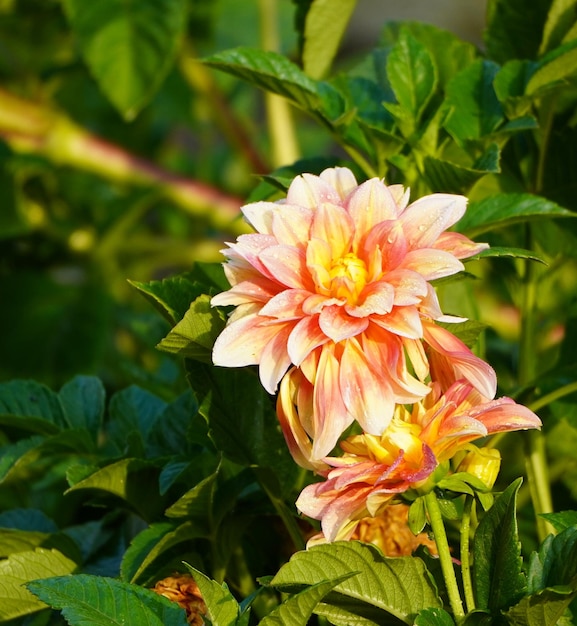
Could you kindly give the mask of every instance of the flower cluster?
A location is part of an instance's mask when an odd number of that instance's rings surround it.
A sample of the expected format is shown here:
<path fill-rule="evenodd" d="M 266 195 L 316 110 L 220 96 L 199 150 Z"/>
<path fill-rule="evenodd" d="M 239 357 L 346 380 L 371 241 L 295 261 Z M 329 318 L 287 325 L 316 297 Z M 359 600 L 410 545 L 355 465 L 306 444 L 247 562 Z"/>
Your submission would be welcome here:
<path fill-rule="evenodd" d="M 324 476 L 326 480 L 307 487 L 296 504 L 301 511 L 321 521 L 328 540 L 351 535 L 360 518 L 376 515 L 393 496 L 427 479 L 434 469 L 470 441 L 496 431 L 538 427 L 540 422 L 531 412 L 507 399 L 495 401 L 496 379 L 494 370 L 440 323 L 462 321 L 443 313 L 431 282 L 463 270 L 462 260 L 488 248 L 448 229 L 464 215 L 467 201 L 462 195 L 433 194 L 409 203 L 409 191 L 374 178 L 359 185 L 348 168 L 329 168 L 318 176 L 304 174 L 293 180 L 283 201 L 250 203 L 241 210 L 257 233 L 242 235 L 223 252 L 228 259 L 224 269 L 232 288 L 212 298 L 212 304 L 236 306 L 213 348 L 214 364 L 231 367 L 258 365 L 261 382 L 270 394 L 278 392 L 277 411 L 286 442 L 296 462 Z M 354 422 L 363 433 L 341 440 L 342 456 L 331 455 L 344 434 Z M 411 413 L 403 405 L 414 405 Z"/>

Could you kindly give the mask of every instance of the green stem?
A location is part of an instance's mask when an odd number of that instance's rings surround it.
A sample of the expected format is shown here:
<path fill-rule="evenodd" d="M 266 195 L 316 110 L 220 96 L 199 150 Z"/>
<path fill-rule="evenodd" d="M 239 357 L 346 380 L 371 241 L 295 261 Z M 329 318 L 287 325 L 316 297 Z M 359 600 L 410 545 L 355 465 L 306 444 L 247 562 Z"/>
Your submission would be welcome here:
<path fill-rule="evenodd" d="M 474 496 L 466 495 L 463 514 L 461 522 L 460 537 L 461 570 L 466 604 L 468 613 L 476 609 L 472 583 L 470 565 L 470 531 L 471 513 L 474 500 Z"/>
<path fill-rule="evenodd" d="M 268 129 L 272 150 L 271 159 L 275 167 L 291 164 L 298 160 L 300 155 L 292 114 L 288 101 L 284 98 L 276 94 L 265 92 L 265 101 Z M 259 0 L 260 30 L 261 45 L 264 50 L 278 51 L 280 47 L 278 29 L 277 0 Z"/>
<path fill-rule="evenodd" d="M 443 522 L 440 508 L 434 490 L 424 496 L 430 524 L 433 532 L 439 556 L 442 571 L 451 607 L 455 618 L 458 623 L 465 617 L 463 606 L 458 587 L 445 529 Z"/>
<path fill-rule="evenodd" d="M 577 381 L 563 386 L 539 398 L 528 405 L 528 408 L 535 412 L 561 398 L 577 391 Z"/>

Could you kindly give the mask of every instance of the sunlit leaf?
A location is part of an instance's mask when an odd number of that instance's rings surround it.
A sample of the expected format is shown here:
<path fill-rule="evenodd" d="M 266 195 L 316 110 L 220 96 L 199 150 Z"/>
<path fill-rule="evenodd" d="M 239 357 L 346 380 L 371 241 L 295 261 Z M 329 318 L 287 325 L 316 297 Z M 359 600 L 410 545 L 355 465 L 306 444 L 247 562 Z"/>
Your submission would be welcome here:
<path fill-rule="evenodd" d="M 100 0 L 94 3 L 81 0 L 65 0 L 64 4 L 68 18 L 88 67 L 104 93 L 126 120 L 133 119 L 154 94 L 162 82 L 172 64 L 185 23 L 187 7 L 185 0 L 149 0 L 142 2 L 131 0 Z"/>
<path fill-rule="evenodd" d="M 558 46 L 562 43 L 564 38 L 577 21 L 577 0 L 553 0 L 547 18 L 543 32 L 543 36 L 539 51 L 541 55 Z"/>
<path fill-rule="evenodd" d="M 566 511 L 561 511 L 553 513 L 545 513 L 540 515 L 551 523 L 554 528 L 559 532 L 567 529 L 573 526 L 577 526 L 577 511 L 573 510 Z"/>
<path fill-rule="evenodd" d="M 350 18 L 354 10 L 357 0 L 340 0 L 337 10 L 333 0 L 313 0 L 305 17 L 304 40 L 302 56 L 304 72 L 316 79 L 323 78 L 328 71 L 337 52 L 340 42 Z"/>
<path fill-rule="evenodd" d="M 82 574 L 77 576 L 59 577 L 29 583 L 28 588 L 37 596 L 52 607 L 60 610 L 70 626 L 187 626 L 185 611 L 177 604 L 149 590 L 110 578 Z"/>
<path fill-rule="evenodd" d="M 451 616 L 447 612 L 440 608 L 436 608 L 432 609 L 426 609 L 420 612 L 414 622 L 415 626 L 454 626 L 454 622 Z"/>
<path fill-rule="evenodd" d="M 517 479 L 502 493 L 482 519 L 477 529 L 473 546 L 473 564 L 475 595 L 478 608 L 491 610 L 494 614 L 507 609 L 519 601 L 527 591 L 527 583 L 522 567 L 521 548 L 518 535 L 516 516 L 516 496 L 523 479 Z"/>
<path fill-rule="evenodd" d="M 58 551 L 38 548 L 34 550 L 14 554 L 8 558 L 0 561 L 0 620 L 6 620 L 38 611 L 46 607 L 44 603 L 30 593 L 24 585 L 29 581 L 37 579 L 69 574 L 75 571 L 77 565 Z"/>
<path fill-rule="evenodd" d="M 355 576 L 339 584 L 319 606 L 316 612 L 327 617 L 333 624 L 355 624 L 354 615 L 366 615 L 378 624 L 386 624 L 392 615 L 408 624 L 412 624 L 417 614 L 424 608 L 441 607 L 441 602 L 421 560 L 412 557 L 387 558 L 373 546 L 353 541 L 315 546 L 306 551 L 298 552 L 276 574 L 270 584 L 279 590 L 294 592 L 328 577 L 333 578 L 352 572 L 359 572 Z"/>
<path fill-rule="evenodd" d="M 290 597 L 259 622 L 260 626 L 307 626 L 309 619 L 313 613 L 316 607 L 323 597 L 341 582 L 355 575 L 355 572 L 349 572 L 349 574 L 333 579 L 317 583 Z"/>
<path fill-rule="evenodd" d="M 181 321 L 177 323 L 165 338 L 158 344 L 157 349 L 205 362 L 212 363 L 211 353 L 215 340 L 225 326 L 225 321 L 220 313 L 210 305 L 210 297 L 206 295 L 201 295 L 193 302 Z"/>
<path fill-rule="evenodd" d="M 197 584 L 208 609 L 208 617 L 210 618 L 212 626 L 235 626 L 239 613 L 239 605 L 228 589 L 225 583 L 220 584 L 213 580 L 209 579 L 206 575 L 187 564 L 186 564 Z"/>
<path fill-rule="evenodd" d="M 557 87 L 561 81 L 564 81 L 577 75 L 577 40 L 573 40 L 552 51 L 540 60 L 533 74 L 527 84 L 526 93 L 530 95 L 536 95 L 540 94 L 545 90 L 553 87 Z"/>

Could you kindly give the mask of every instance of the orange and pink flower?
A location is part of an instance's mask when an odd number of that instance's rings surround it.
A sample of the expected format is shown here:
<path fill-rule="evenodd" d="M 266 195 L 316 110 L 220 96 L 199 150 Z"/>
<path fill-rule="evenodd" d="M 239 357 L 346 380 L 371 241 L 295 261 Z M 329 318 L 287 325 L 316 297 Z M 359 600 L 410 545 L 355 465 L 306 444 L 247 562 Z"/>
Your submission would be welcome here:
<path fill-rule="evenodd" d="M 425 383 L 432 367 L 446 389 L 455 380 L 465 378 L 487 397 L 494 397 L 496 381 L 493 369 L 475 355 L 466 346 L 436 322 L 460 320 L 443 315 L 430 281 L 462 271 L 461 259 L 472 256 L 488 246 L 474 243 L 460 234 L 446 231 L 465 213 L 466 197 L 436 193 L 409 204 L 409 194 L 399 185 L 387 186 L 377 178 L 358 185 L 352 172 L 345 168 L 330 168 L 318 175 L 302 174 L 291 183 L 285 201 L 251 203 L 241 210 L 257 232 L 241 236 L 223 252 L 228 260 L 224 268 L 232 289 L 213 297 L 212 305 L 236 305 L 212 352 L 215 365 L 231 367 L 258 365 L 261 383 L 272 394 L 289 368 L 297 367 L 304 391 L 296 414 L 302 429 L 314 443 L 309 456 L 313 463 L 327 455 L 350 424 L 356 420 L 367 433 L 381 436 L 391 421 L 396 404 L 417 402 L 430 391 Z M 294 419 L 284 423 L 297 428 Z"/>
<path fill-rule="evenodd" d="M 449 460 L 458 452 L 472 448 L 471 441 L 496 433 L 541 427 L 541 423 L 538 417 L 527 408 L 508 398 L 493 400 L 484 397 L 467 382 L 463 380 L 454 383 L 443 395 L 439 384 L 432 384 L 431 394 L 414 405 L 411 412 L 401 405 L 397 406 L 391 423 L 382 436 L 368 434 L 354 435 L 341 442 L 342 456 L 324 458 L 325 468 L 316 470 L 325 477 L 324 481 L 309 485 L 303 490 L 296 503 L 297 509 L 310 517 L 321 521 L 323 542 L 350 538 L 360 520 L 368 516 L 377 517 L 396 496 L 412 488 L 421 488 L 439 464 Z"/>

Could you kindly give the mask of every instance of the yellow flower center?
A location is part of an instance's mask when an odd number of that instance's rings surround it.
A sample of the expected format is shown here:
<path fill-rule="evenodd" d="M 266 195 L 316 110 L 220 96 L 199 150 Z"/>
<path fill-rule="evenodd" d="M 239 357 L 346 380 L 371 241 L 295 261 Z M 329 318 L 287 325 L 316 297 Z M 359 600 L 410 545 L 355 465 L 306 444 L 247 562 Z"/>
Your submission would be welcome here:
<path fill-rule="evenodd" d="M 329 273 L 331 282 L 330 287 L 331 296 L 340 299 L 346 299 L 349 304 L 355 304 L 367 281 L 367 269 L 365 263 L 353 253 L 348 253 L 333 263 Z"/>

